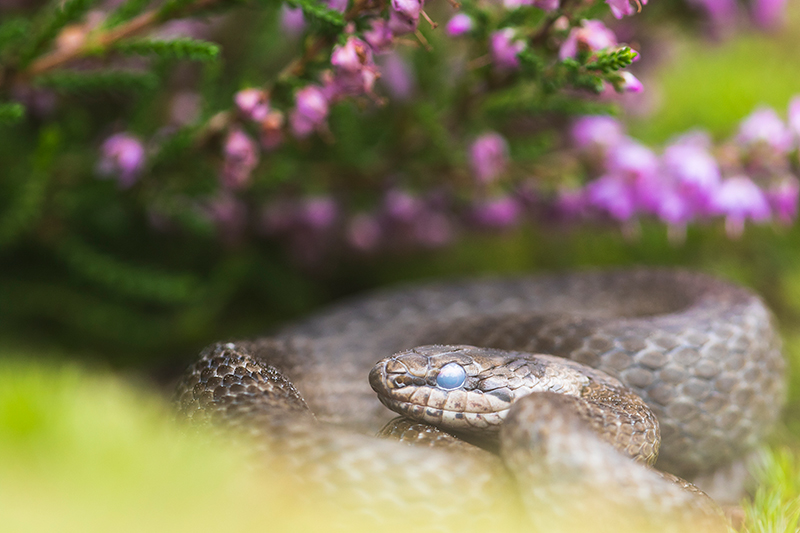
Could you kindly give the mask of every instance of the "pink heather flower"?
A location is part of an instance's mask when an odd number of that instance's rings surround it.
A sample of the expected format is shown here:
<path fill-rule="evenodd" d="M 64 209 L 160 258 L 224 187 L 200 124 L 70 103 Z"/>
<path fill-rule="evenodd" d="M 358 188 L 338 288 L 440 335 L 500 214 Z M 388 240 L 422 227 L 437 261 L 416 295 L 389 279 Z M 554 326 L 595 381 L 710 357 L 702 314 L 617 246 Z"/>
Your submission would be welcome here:
<path fill-rule="evenodd" d="M 464 13 L 458 13 L 449 20 L 446 26 L 446 33 L 451 37 L 456 37 L 461 36 L 471 31 L 474 25 L 472 18 L 468 15 Z"/>
<path fill-rule="evenodd" d="M 701 212 L 707 212 L 712 198 L 720 184 L 721 180 L 720 170 L 717 162 L 702 145 L 691 144 L 680 139 L 666 148 L 662 157 L 662 164 L 666 175 L 675 184 L 676 194 L 683 197 Z"/>
<path fill-rule="evenodd" d="M 280 19 L 280 27 L 283 32 L 290 37 L 297 37 L 304 31 L 306 24 L 302 9 L 300 6 L 294 8 L 286 4 L 285 3 L 282 7 Z"/>
<path fill-rule="evenodd" d="M 632 74 L 626 71 L 623 71 L 618 73 L 622 80 L 615 84 L 615 89 L 619 92 L 626 92 L 637 93 L 642 92 L 644 88 L 642 83 Z"/>
<path fill-rule="evenodd" d="M 780 153 L 784 153 L 792 148 L 792 135 L 783 122 L 778 116 L 775 111 L 769 108 L 763 107 L 755 111 L 742 122 L 736 139 L 739 144 L 747 146 L 758 144 L 765 144 Z"/>
<path fill-rule="evenodd" d="M 343 14 L 347 9 L 350 0 L 327 0 L 328 7 L 333 10 L 338 11 Z"/>
<path fill-rule="evenodd" d="M 145 159 L 144 146 L 138 138 L 126 133 L 118 133 L 106 139 L 101 147 L 101 156 L 98 166 L 98 171 L 101 176 L 117 177 L 120 188 L 128 188 L 134 184 L 143 168 Z"/>
<path fill-rule="evenodd" d="M 400 35 L 413 32 L 417 29 L 420 14 L 422 10 L 422 4 L 421 0 L 392 0 L 388 26 L 394 35 Z"/>
<path fill-rule="evenodd" d="M 318 128 L 324 124 L 329 112 L 329 105 L 324 93 L 320 87 L 313 85 L 308 85 L 296 93 L 295 100 L 295 109 L 290 112 L 290 124 L 294 135 L 298 138 L 305 138 Z"/>
<path fill-rule="evenodd" d="M 321 230 L 329 228 L 335 223 L 339 213 L 338 207 L 335 201 L 329 197 L 321 196 L 304 199 L 299 215 L 300 220 L 310 227 L 317 230 Z"/>
<path fill-rule="evenodd" d="M 604 148 L 609 148 L 617 145 L 624 137 L 623 127 L 619 121 L 611 116 L 601 115 L 591 115 L 582 117 L 575 122 L 571 129 L 571 135 L 574 145 L 579 148 L 584 149 L 596 146 L 600 146 Z"/>
<path fill-rule="evenodd" d="M 373 60 L 372 51 L 367 43 L 355 37 L 349 37 L 344 46 L 335 46 L 331 59 L 331 63 L 337 69 L 332 77 L 330 75 L 324 80 L 326 95 L 329 100 L 334 100 L 342 97 L 373 93 L 374 84 L 378 77 L 378 72 Z"/>
<path fill-rule="evenodd" d="M 713 25 L 720 27 L 731 22 L 737 11 L 737 4 L 735 0 L 689 0 L 688 3 L 704 11 L 708 16 Z"/>
<path fill-rule="evenodd" d="M 595 190 L 590 190 L 589 198 L 596 206 L 600 203 L 613 216 L 619 220 L 627 220 L 635 211 L 642 209 L 657 212 L 659 198 L 663 188 L 658 172 L 659 165 L 658 158 L 651 150 L 628 139 L 610 149 L 606 158 L 607 174 L 601 178 L 601 184 L 595 186 Z M 615 190 L 624 190 L 623 198 L 616 202 L 607 197 Z"/>
<path fill-rule="evenodd" d="M 516 39 L 516 33 L 514 29 L 510 28 L 506 28 L 493 33 L 490 37 L 490 53 L 494 63 L 498 68 L 503 69 L 512 70 L 519 67 L 519 60 L 518 55 L 526 46 L 524 41 Z"/>
<path fill-rule="evenodd" d="M 581 188 L 570 188 L 562 185 L 558 190 L 555 203 L 556 210 L 558 215 L 571 219 L 582 216 L 587 206 L 586 190 Z"/>
<path fill-rule="evenodd" d="M 694 202 L 676 188 L 664 186 L 659 196 L 655 209 L 655 214 L 663 221 L 673 226 L 682 227 L 695 216 L 696 212 Z"/>
<path fill-rule="evenodd" d="M 331 64 L 347 72 L 358 72 L 367 64 L 372 64 L 372 54 L 370 49 L 364 41 L 355 37 L 349 37 L 344 45 L 338 45 L 334 47 L 331 57 Z"/>
<path fill-rule="evenodd" d="M 613 218 L 619 221 L 626 221 L 633 217 L 636 211 L 636 194 L 629 181 L 619 175 L 607 174 L 587 184 L 585 198 L 587 204 L 605 211 Z"/>
<path fill-rule="evenodd" d="M 415 219 L 423 210 L 424 206 L 421 200 L 417 197 L 407 192 L 397 189 L 391 189 L 385 194 L 383 209 L 386 214 L 390 219 L 403 222 L 409 222 Z"/>
<path fill-rule="evenodd" d="M 796 140 L 800 139 L 800 96 L 794 96 L 789 103 L 788 116 L 788 122 L 789 128 L 795 139 Z"/>
<path fill-rule="evenodd" d="M 222 172 L 220 177 L 223 185 L 230 189 L 239 189 L 248 184 L 252 171 L 259 163 L 259 153 L 257 144 L 246 134 L 241 130 L 235 129 L 229 132 L 224 144 L 224 160 Z"/>
<path fill-rule="evenodd" d="M 372 48 L 375 53 L 383 52 L 390 49 L 394 42 L 394 35 L 390 29 L 387 21 L 382 18 L 376 18 L 371 21 L 371 26 L 369 30 L 365 31 L 363 35 L 365 40 Z"/>
<path fill-rule="evenodd" d="M 625 139 L 624 141 L 610 151 L 607 158 L 607 167 L 611 173 L 622 174 L 635 178 L 646 176 L 653 176 L 657 174 L 658 170 L 658 158 L 650 149 L 640 144 L 629 139 Z"/>
<path fill-rule="evenodd" d="M 561 46 L 559 52 L 559 56 L 562 61 L 569 57 L 576 58 L 580 52 L 587 52 L 591 53 L 605 49 L 617 45 L 616 35 L 599 20 L 583 20 L 580 27 L 576 27 L 571 30 L 567 38 Z"/>
<path fill-rule="evenodd" d="M 497 180 L 505 170 L 508 164 L 508 146 L 506 140 L 499 134 L 495 132 L 488 132 L 478 137 L 472 144 L 470 148 L 470 161 L 472 172 L 478 182 L 482 184 L 487 184 Z"/>
<path fill-rule="evenodd" d="M 560 0 L 534 0 L 533 5 L 545 11 L 554 11 L 560 7 Z"/>
<path fill-rule="evenodd" d="M 522 6 L 526 6 L 533 5 L 533 0 L 503 0 L 503 7 L 510 10 L 516 9 Z"/>
<path fill-rule="evenodd" d="M 379 246 L 382 235 L 382 230 L 379 223 L 374 216 L 365 213 L 361 213 L 354 216 L 348 224 L 346 232 L 346 238 L 349 244 L 354 248 L 363 251 L 371 251 Z"/>
<path fill-rule="evenodd" d="M 404 57 L 395 52 L 384 55 L 381 59 L 381 76 L 380 80 L 382 84 L 389 92 L 394 99 L 401 101 L 408 100 L 414 93 L 416 86 L 416 80 L 413 70 Z"/>
<path fill-rule="evenodd" d="M 769 29 L 778 25 L 782 22 L 786 5 L 786 0 L 754 0 L 751 4 L 751 15 L 754 22 L 759 26 L 765 29 Z"/>
<path fill-rule="evenodd" d="M 247 88 L 236 93 L 234 99 L 237 107 L 244 117 L 254 121 L 260 122 L 266 118 L 270 110 L 267 95 L 264 91 L 254 88 Z"/>
<path fill-rule="evenodd" d="M 502 229 L 511 227 L 517 224 L 522 211 L 521 206 L 517 200 L 508 196 L 500 197 L 478 202 L 473 205 L 472 210 L 472 219 L 479 225 L 487 228 L 498 229 Z"/>
<path fill-rule="evenodd" d="M 800 182 L 793 176 L 786 176 L 769 187 L 766 194 L 774 215 L 782 223 L 787 225 L 792 223 L 796 219 L 798 210 L 798 199 L 800 195 Z"/>
<path fill-rule="evenodd" d="M 632 5 L 629 0 L 606 0 L 606 2 L 609 6 L 615 18 L 620 19 L 624 16 L 628 15 L 632 15 L 638 12 L 639 8 Z M 648 0 L 641 0 L 641 5 L 646 5 Z"/>
<path fill-rule="evenodd" d="M 758 187 L 747 176 L 736 176 L 724 180 L 721 184 L 712 200 L 713 207 L 716 212 L 726 216 L 725 224 L 727 233 L 732 237 L 737 237 L 742 234 L 745 220 L 749 218 L 756 222 L 762 222 L 768 220 L 770 216 L 770 206 L 766 197 L 762 190 Z"/>

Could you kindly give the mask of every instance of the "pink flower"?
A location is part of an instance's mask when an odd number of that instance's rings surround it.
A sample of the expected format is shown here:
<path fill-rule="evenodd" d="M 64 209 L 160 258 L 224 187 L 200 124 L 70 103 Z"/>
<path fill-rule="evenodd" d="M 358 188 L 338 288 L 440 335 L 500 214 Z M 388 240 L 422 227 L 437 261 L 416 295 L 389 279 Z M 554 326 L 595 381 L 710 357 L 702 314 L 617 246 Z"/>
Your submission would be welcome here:
<path fill-rule="evenodd" d="M 449 20 L 445 28 L 447 33 L 451 37 L 456 37 L 461 36 L 471 31 L 474 25 L 472 18 L 464 13 L 458 13 Z"/>
<path fill-rule="evenodd" d="M 138 138 L 126 133 L 119 133 L 107 138 L 101 147 L 101 157 L 97 168 L 101 176 L 116 176 L 120 187 L 128 188 L 134 184 L 144 166 L 145 156 L 144 146 Z"/>
<path fill-rule="evenodd" d="M 615 89 L 620 92 L 628 92 L 637 93 L 642 92 L 644 88 L 642 83 L 632 74 L 626 71 L 618 72 L 618 74 L 622 80 L 615 84 Z"/>
<path fill-rule="evenodd" d="M 683 197 L 701 212 L 707 212 L 711 201 L 721 182 L 720 170 L 717 162 L 702 145 L 692 144 L 679 140 L 666 148 L 662 157 L 662 162 L 666 176 L 675 184 L 676 193 Z"/>
<path fill-rule="evenodd" d="M 347 10 L 347 5 L 348 7 L 349 0 L 327 0 L 328 7 L 333 10 L 343 13 Z"/>
<path fill-rule="evenodd" d="M 526 46 L 524 41 L 516 39 L 516 34 L 513 28 L 506 28 L 492 33 L 490 40 L 490 53 L 495 65 L 501 69 L 512 70 L 519 67 L 519 60 L 518 55 Z"/>
<path fill-rule="evenodd" d="M 705 11 L 713 25 L 717 27 L 721 27 L 731 22 L 736 14 L 737 10 L 737 2 L 734 0 L 689 0 L 688 3 L 697 7 Z"/>
<path fill-rule="evenodd" d="M 545 11 L 554 11 L 560 7 L 560 0 L 534 0 L 533 5 Z"/>
<path fill-rule="evenodd" d="M 335 74 L 325 80 L 325 86 L 326 96 L 329 101 L 344 97 L 373 93 L 374 84 L 378 77 L 378 72 L 373 59 L 371 47 L 365 42 L 355 37 L 349 37 L 344 46 L 336 46 L 332 52 L 331 62 L 335 69 Z"/>
<path fill-rule="evenodd" d="M 371 50 L 364 41 L 355 37 L 349 37 L 344 46 L 338 45 L 334 47 L 331 57 L 331 64 L 347 72 L 359 72 L 365 65 L 372 64 L 372 57 Z"/>
<path fill-rule="evenodd" d="M 324 124 L 329 112 L 329 105 L 324 93 L 320 87 L 313 85 L 308 85 L 296 93 L 295 100 L 295 109 L 290 112 L 290 124 L 294 135 L 298 138 L 305 138 L 318 128 Z"/>
<path fill-rule="evenodd" d="M 423 203 L 418 197 L 399 189 L 390 189 L 385 195 L 383 208 L 386 214 L 390 219 L 403 222 L 409 222 L 415 219 L 422 211 L 424 207 Z"/>
<path fill-rule="evenodd" d="M 767 191 L 767 198 L 774 214 L 780 222 L 787 225 L 792 223 L 796 219 L 798 210 L 798 198 L 800 195 L 800 182 L 793 176 L 787 176 L 774 183 Z"/>
<path fill-rule="evenodd" d="M 607 174 L 587 184 L 585 199 L 587 204 L 605 211 L 613 218 L 620 221 L 626 221 L 633 217 L 636 211 L 636 196 L 630 181 L 619 175 Z"/>
<path fill-rule="evenodd" d="M 629 0 L 606 0 L 606 2 L 609 6 L 615 18 L 620 19 L 624 16 L 628 15 L 632 15 L 640 10 L 639 2 L 636 0 L 637 7 L 634 7 Z M 641 0 L 641 5 L 647 5 L 647 0 Z"/>
<path fill-rule="evenodd" d="M 375 53 L 379 53 L 387 50 L 394 44 L 394 36 L 386 20 L 381 18 L 376 18 L 371 21 L 370 29 L 365 31 L 363 35 L 365 40 L 372 48 Z"/>
<path fill-rule="evenodd" d="M 800 137 L 800 96 L 794 96 L 789 103 L 788 116 L 788 122 L 789 128 L 796 142 Z"/>
<path fill-rule="evenodd" d="M 767 29 L 772 28 L 780 24 L 783 20 L 786 4 L 786 0 L 754 0 L 751 4 L 751 14 L 754 21 L 758 26 Z"/>
<path fill-rule="evenodd" d="M 488 132 L 478 137 L 472 144 L 470 148 L 470 161 L 473 174 L 478 182 L 484 184 L 490 183 L 498 179 L 506 169 L 508 162 L 508 145 L 504 138 L 499 134 L 495 132 Z"/>
<path fill-rule="evenodd" d="M 576 147 L 584 149 L 594 146 L 599 146 L 607 148 L 617 145 L 623 139 L 624 135 L 623 127 L 618 120 L 610 116 L 599 115 L 581 117 L 573 125 L 571 131 L 572 140 Z"/>
<path fill-rule="evenodd" d="M 267 95 L 264 91 L 253 88 L 249 88 L 238 91 L 235 96 L 234 100 L 240 112 L 247 118 L 254 121 L 259 122 L 266 118 L 270 110 Z"/>
<path fill-rule="evenodd" d="M 472 219 L 479 225 L 487 228 L 500 229 L 508 228 L 517 224 L 522 211 L 521 206 L 517 200 L 508 196 L 502 196 L 500 197 L 478 202 L 473 205 L 472 210 Z"/>
<path fill-rule="evenodd" d="M 259 162 L 259 153 L 257 145 L 249 136 L 239 129 L 234 129 L 228 135 L 224 144 L 224 160 L 222 172 L 220 177 L 223 185 L 230 189 L 238 189 L 244 187 L 249 181 L 252 172 Z"/>
<path fill-rule="evenodd" d="M 571 57 L 574 58 L 578 56 L 579 52 L 587 52 L 591 53 L 605 49 L 617 45 L 616 35 L 599 20 L 583 20 L 580 27 L 573 28 L 559 50 L 559 56 L 561 60 Z"/>
<path fill-rule="evenodd" d="M 420 14 L 422 10 L 422 4 L 421 0 L 392 0 L 391 5 L 389 23 L 389 28 L 395 36 L 413 32 L 417 29 Z"/>
<path fill-rule="evenodd" d="M 381 77 L 380 80 L 382 84 L 396 100 L 404 101 L 409 99 L 414 93 L 416 86 L 416 82 L 414 71 L 405 59 L 399 53 L 393 52 L 382 57 Z"/>
<path fill-rule="evenodd" d="M 311 228 L 317 230 L 327 229 L 333 225 L 338 217 L 339 209 L 335 201 L 329 197 L 323 196 L 309 197 L 303 201 L 299 215 L 299 220 Z"/>
<path fill-rule="evenodd" d="M 764 144 L 783 154 L 792 148 L 792 135 L 783 122 L 778 116 L 774 110 L 765 107 L 756 110 L 742 122 L 736 139 L 738 143 L 746 146 L 760 144 Z"/>
<path fill-rule="evenodd" d="M 770 206 L 764 193 L 747 176 L 734 176 L 723 181 L 712 200 L 713 207 L 716 212 L 726 216 L 726 230 L 731 237 L 737 237 L 742 234 L 745 220 L 749 218 L 756 222 L 762 222 L 768 220 L 770 216 Z"/>
<path fill-rule="evenodd" d="M 306 24 L 302 9 L 301 7 L 291 7 L 287 4 L 283 4 L 281 12 L 281 22 L 280 27 L 285 34 L 291 37 L 297 37 L 304 31 Z"/>

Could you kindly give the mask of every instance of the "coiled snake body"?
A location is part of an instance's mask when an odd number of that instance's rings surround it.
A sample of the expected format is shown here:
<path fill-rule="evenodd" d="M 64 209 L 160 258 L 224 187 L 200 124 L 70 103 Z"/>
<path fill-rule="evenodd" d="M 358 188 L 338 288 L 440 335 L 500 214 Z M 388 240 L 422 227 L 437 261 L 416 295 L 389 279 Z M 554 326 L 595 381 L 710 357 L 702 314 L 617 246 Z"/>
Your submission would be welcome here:
<path fill-rule="evenodd" d="M 676 506 L 691 507 L 681 495 L 651 479 L 653 472 L 644 468 L 628 473 L 627 459 L 599 444 L 588 451 L 568 451 L 579 446 L 586 426 L 562 409 L 567 401 L 548 392 L 532 393 L 526 406 L 510 410 L 512 421 L 500 445 L 506 466 L 490 455 L 413 448 L 371 437 L 393 416 L 377 399 L 366 377 L 378 359 L 420 345 L 470 345 L 564 357 L 602 371 L 589 380 L 628 394 L 617 378 L 645 401 L 659 421 L 662 439 L 658 468 L 689 478 L 723 467 L 752 449 L 775 422 L 784 397 L 784 363 L 772 316 L 759 298 L 748 291 L 708 276 L 684 271 L 645 269 L 524 278 L 437 283 L 384 291 L 344 303 L 265 339 L 212 346 L 186 374 L 178 389 L 181 412 L 193 419 L 215 411 L 228 424 L 259 434 L 272 452 L 323 484 L 326 475 L 340 493 L 349 487 L 367 501 L 361 507 L 405 498 L 423 506 L 455 486 L 465 500 L 451 504 L 455 508 L 468 504 L 478 514 L 483 506 L 512 505 L 488 494 L 498 482 L 497 471 L 514 471 L 517 485 L 528 485 L 521 498 L 528 510 L 560 489 L 542 489 L 535 477 L 562 480 L 573 470 L 588 478 L 593 467 L 601 464 L 610 487 L 634 484 L 640 501 L 668 500 Z M 643 447 L 654 426 L 619 423 L 617 416 L 591 415 L 598 424 L 616 425 L 616 432 L 635 434 Z M 441 371 L 407 369 L 407 385 L 433 385 Z M 449 417 L 430 405 L 413 409 L 425 419 Z M 483 426 L 492 415 L 472 416 L 473 425 Z M 455 363 L 452 354 L 472 347 L 444 348 L 452 356 L 441 364 Z M 445 389 L 460 389 L 459 370 L 455 381 L 445 383 Z M 569 386 L 556 385 L 527 391 L 558 391 Z M 422 353 L 418 349 L 404 367 L 418 363 Z M 381 393 L 380 377 L 373 370 L 372 385 Z M 507 395 L 495 384 L 493 401 Z M 606 404 L 623 403 L 613 391 Z M 362 481 L 368 474 L 380 476 L 380 481 Z M 526 355 L 518 353 L 505 358 L 518 361 Z M 534 454 L 536 466 L 524 465 Z M 508 370 L 505 378 L 522 379 Z"/>

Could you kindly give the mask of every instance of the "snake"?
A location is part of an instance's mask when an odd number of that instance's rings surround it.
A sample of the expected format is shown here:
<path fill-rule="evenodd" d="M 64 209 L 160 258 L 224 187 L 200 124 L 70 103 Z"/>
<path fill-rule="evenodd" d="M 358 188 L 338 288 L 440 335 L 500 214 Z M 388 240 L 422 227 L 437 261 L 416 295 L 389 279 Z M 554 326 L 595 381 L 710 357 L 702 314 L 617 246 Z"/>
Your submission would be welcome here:
<path fill-rule="evenodd" d="M 436 519 L 434 530 L 447 530 L 460 520 L 476 529 L 495 524 L 499 513 L 552 531 L 555 517 L 580 529 L 587 519 L 617 532 L 620 510 L 635 510 L 624 527 L 679 531 L 702 520 L 722 531 L 713 503 L 688 481 L 721 472 L 756 448 L 775 424 L 786 394 L 785 363 L 774 317 L 761 298 L 749 290 L 709 275 L 680 269 L 642 268 L 547 275 L 431 282 L 386 289 L 345 301 L 263 338 L 213 344 L 184 374 L 175 392 L 181 417 L 250 436 L 273 466 L 316 494 L 330 494 L 373 519 L 401 521 L 411 510 Z M 398 436 L 400 441 L 376 438 L 376 434 Z M 664 518 L 689 517 L 681 524 Z"/>

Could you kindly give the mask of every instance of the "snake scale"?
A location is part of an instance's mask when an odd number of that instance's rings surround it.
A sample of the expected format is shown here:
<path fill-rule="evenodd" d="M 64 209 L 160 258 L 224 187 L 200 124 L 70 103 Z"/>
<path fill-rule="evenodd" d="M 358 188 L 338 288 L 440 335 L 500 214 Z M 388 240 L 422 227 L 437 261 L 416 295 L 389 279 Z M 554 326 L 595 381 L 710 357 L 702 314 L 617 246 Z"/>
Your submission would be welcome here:
<path fill-rule="evenodd" d="M 668 269 L 641 269 L 546 276 L 431 283 L 381 291 L 345 302 L 262 339 L 210 346 L 177 385 L 180 413 L 193 420 L 211 419 L 254 436 L 274 463 L 305 484 L 341 497 L 359 511 L 398 519 L 412 509 L 446 526 L 469 510 L 469 525 L 490 524 L 500 512 L 551 530 L 554 514 L 579 527 L 585 518 L 615 520 L 620 509 L 634 507 L 643 511 L 625 527 L 668 530 L 664 516 L 688 516 L 694 525 L 714 514 L 692 485 L 636 463 L 616 450 L 630 447 L 643 464 L 651 461 L 658 446 L 650 438 L 660 431 L 662 440 L 657 468 L 690 479 L 724 468 L 753 449 L 775 423 L 785 395 L 784 359 L 772 315 L 758 296 L 747 290 L 704 274 Z M 438 375 L 447 393 L 480 382 L 496 403 L 507 400 L 509 390 L 524 386 L 528 395 L 509 410 L 499 435 L 499 456 L 465 444 L 447 433 L 405 420 L 385 427 L 394 414 L 383 405 L 394 403 L 383 395 L 379 403 L 373 390 L 398 389 L 407 401 L 414 386 L 435 387 Z M 563 366 L 549 355 L 535 363 L 528 354 L 552 354 L 592 368 L 572 395 L 568 385 L 521 385 L 529 376 L 547 380 Z M 459 359 L 466 353 L 484 353 L 468 345 L 492 348 L 505 363 L 497 364 L 516 385 L 485 385 L 501 378 L 476 378 L 479 367 Z M 606 387 L 594 396 L 606 407 L 620 406 L 628 422 L 584 406 L 584 416 L 573 414 L 587 384 Z M 429 391 L 421 396 L 436 405 L 398 411 L 425 419 L 460 418 L 442 412 L 447 401 Z M 376 433 L 402 435 L 413 425 L 412 439 L 439 442 L 433 449 L 373 438 Z M 636 445 L 610 446 L 596 433 L 632 434 Z M 465 434 L 478 434 L 493 414 L 471 415 Z M 373 368 L 377 360 L 416 346 L 406 363 L 394 356 L 384 360 L 382 377 Z M 621 400 L 631 391 L 643 399 L 654 415 Z M 598 499 L 597 505 L 561 506 L 560 502 Z M 580 365 L 566 361 L 566 373 L 580 373 Z M 387 376 L 385 370 L 400 365 L 404 373 Z M 424 357 L 439 357 L 439 366 Z"/>

